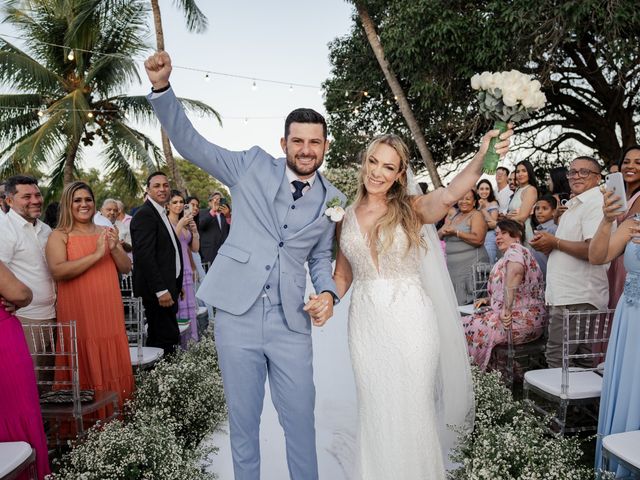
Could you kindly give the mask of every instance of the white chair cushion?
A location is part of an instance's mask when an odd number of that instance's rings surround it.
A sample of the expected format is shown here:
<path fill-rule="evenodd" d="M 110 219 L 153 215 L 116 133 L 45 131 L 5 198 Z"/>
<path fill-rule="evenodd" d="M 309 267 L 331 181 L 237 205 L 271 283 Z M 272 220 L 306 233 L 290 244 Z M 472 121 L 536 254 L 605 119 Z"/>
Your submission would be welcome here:
<path fill-rule="evenodd" d="M 458 306 L 458 310 L 460 314 L 464 316 L 467 315 L 472 315 L 474 312 L 474 304 L 470 304 L 466 305 Z"/>
<path fill-rule="evenodd" d="M 579 369 L 571 369 L 569 374 L 567 399 L 578 399 L 595 398 L 600 397 L 602 386 L 602 377 L 592 371 L 582 371 Z M 537 388 L 555 396 L 560 397 L 561 393 L 562 375 L 562 368 L 553 368 L 547 369 L 532 370 L 525 373 L 524 380 L 529 384 Z"/>
<path fill-rule="evenodd" d="M 148 364 L 156 361 L 162 357 L 164 353 L 163 349 L 155 347 L 141 347 L 141 358 L 138 357 L 138 347 L 133 346 L 129 347 L 130 353 L 131 364 L 134 366 L 139 366 Z"/>
<path fill-rule="evenodd" d="M 32 448 L 28 443 L 21 441 L 17 442 L 0 442 L 0 479 L 12 472 L 24 462 L 28 459 L 32 452 Z"/>
<path fill-rule="evenodd" d="M 184 324 L 178 324 L 179 328 L 179 331 L 181 335 L 190 329 L 190 324 L 186 323 Z"/>
<path fill-rule="evenodd" d="M 631 431 L 605 436 L 602 443 L 602 447 L 621 460 L 640 469 L 640 431 Z"/>

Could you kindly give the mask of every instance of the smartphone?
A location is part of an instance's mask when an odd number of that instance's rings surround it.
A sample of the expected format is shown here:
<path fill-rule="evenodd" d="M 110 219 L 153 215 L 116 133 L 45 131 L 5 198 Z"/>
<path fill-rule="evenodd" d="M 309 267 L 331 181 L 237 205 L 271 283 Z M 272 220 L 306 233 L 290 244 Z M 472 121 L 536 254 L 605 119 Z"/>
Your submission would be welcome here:
<path fill-rule="evenodd" d="M 183 211 L 185 215 L 189 215 L 191 212 L 191 205 L 187 203 L 187 204 L 184 205 L 184 207 Z"/>
<path fill-rule="evenodd" d="M 617 212 L 620 213 L 626 212 L 628 208 L 624 183 L 623 176 L 621 172 L 617 172 L 606 175 L 605 180 L 605 185 L 607 190 L 612 191 L 614 195 L 620 197 L 619 201 L 622 206 Z"/>

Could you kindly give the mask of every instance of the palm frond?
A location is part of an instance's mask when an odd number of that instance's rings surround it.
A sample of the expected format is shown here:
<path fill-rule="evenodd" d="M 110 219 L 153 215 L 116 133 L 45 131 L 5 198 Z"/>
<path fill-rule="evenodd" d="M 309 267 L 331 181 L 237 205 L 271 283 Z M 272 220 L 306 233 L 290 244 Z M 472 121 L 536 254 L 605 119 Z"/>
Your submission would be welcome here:
<path fill-rule="evenodd" d="M 133 194 L 138 193 L 140 186 L 136 177 L 135 172 L 124 154 L 115 142 L 109 142 L 105 153 L 106 155 L 106 163 L 105 161 L 106 172 L 110 178 L 116 178 Z"/>
<path fill-rule="evenodd" d="M 157 118 L 151 106 L 146 97 L 142 95 L 138 96 L 126 96 L 122 95 L 105 99 L 103 102 L 98 102 L 94 104 L 98 109 L 102 106 L 106 109 L 110 109 L 115 107 L 130 120 L 137 122 L 151 122 L 156 121 Z"/>
<path fill-rule="evenodd" d="M 58 111 L 53 114 L 32 134 L 16 145 L 14 155 L 18 161 L 26 162 L 35 166 L 45 165 L 49 159 L 58 155 L 60 150 L 63 149 L 66 139 L 64 133 L 60 129 L 59 125 L 65 113 L 64 111 Z"/>
<path fill-rule="evenodd" d="M 208 116 L 210 115 L 215 117 L 220 125 L 222 125 L 222 120 L 220 114 L 214 109 L 203 102 L 198 100 L 189 99 L 183 98 L 178 98 L 183 105 L 187 111 L 200 115 L 204 116 Z"/>
<path fill-rule="evenodd" d="M 161 150 L 145 135 L 122 122 L 111 122 L 109 130 L 109 140 L 107 145 L 114 144 L 124 156 L 130 159 L 133 164 L 144 165 L 150 169 L 154 168 L 158 165 L 158 161 L 162 156 Z"/>
<path fill-rule="evenodd" d="M 61 83 L 63 83 L 62 78 L 42 65 L 36 60 L 0 36 L 0 83 L 7 85 L 16 90 L 37 91 L 41 93 L 59 91 Z"/>
<path fill-rule="evenodd" d="M 38 126 L 26 132 L 21 136 L 9 142 L 0 153 L 0 178 L 5 178 L 29 170 L 36 169 L 43 164 L 35 162 L 30 162 L 24 158 L 13 155 L 15 148 L 20 144 L 36 133 L 40 127 Z"/>
<path fill-rule="evenodd" d="M 174 2 L 180 10 L 184 12 L 188 30 L 191 32 L 200 33 L 204 32 L 208 26 L 208 19 L 199 8 L 194 0 L 174 0 Z"/>

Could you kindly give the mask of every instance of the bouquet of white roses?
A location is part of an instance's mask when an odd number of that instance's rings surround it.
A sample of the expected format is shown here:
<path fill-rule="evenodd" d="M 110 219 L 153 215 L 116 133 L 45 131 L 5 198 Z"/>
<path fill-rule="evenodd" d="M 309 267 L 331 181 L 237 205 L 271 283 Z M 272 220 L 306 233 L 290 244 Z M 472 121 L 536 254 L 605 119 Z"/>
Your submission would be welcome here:
<path fill-rule="evenodd" d="M 485 72 L 474 75 L 471 79 L 471 87 L 478 92 L 477 97 L 479 101 L 480 111 L 486 118 L 494 120 L 494 127 L 502 132 L 506 131 L 508 121 L 518 122 L 528 118 L 531 112 L 543 108 L 546 102 L 546 96 L 541 90 L 540 82 L 516 70 L 495 73 Z M 498 138 L 493 138 L 484 160 L 483 171 L 489 174 L 494 174 L 499 160 L 494 148 Z"/>

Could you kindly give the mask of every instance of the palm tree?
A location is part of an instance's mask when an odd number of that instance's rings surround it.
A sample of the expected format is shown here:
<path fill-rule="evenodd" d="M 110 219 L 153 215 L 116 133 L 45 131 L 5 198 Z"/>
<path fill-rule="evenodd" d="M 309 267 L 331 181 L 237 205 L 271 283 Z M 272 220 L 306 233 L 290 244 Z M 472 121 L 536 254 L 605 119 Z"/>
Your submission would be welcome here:
<path fill-rule="evenodd" d="M 432 156 L 423 133 L 397 77 L 391 67 L 385 55 L 384 50 L 374 24 L 363 1 L 359 0 L 354 0 L 355 5 L 361 22 L 369 43 L 389 85 L 398 103 L 399 108 L 413 136 L 423 161 L 428 171 L 435 188 L 442 186 L 442 183 Z"/>
<path fill-rule="evenodd" d="M 173 1 L 184 14 L 186 18 L 187 26 L 188 31 L 193 32 L 200 33 L 205 31 L 208 25 L 208 21 L 206 17 L 198 7 L 194 0 L 175 0 Z M 185 186 L 174 158 L 169 139 L 165 131 L 161 127 L 161 133 L 162 145 L 166 163 L 170 171 L 177 188 L 182 191 L 185 191 Z M 164 37 L 161 14 L 158 0 L 151 0 L 151 4 L 153 15 L 156 35 L 157 51 L 165 51 Z"/>
<path fill-rule="evenodd" d="M 130 122 L 156 120 L 153 111 L 144 96 L 128 96 L 123 94 L 133 81 L 140 82 L 135 57 L 145 50 L 143 38 L 149 5 L 142 0 L 24 0 L 9 0 L 4 7 L 5 21 L 13 25 L 27 41 L 30 52 L 24 51 L 0 36 L 0 83 L 10 88 L 13 93 L 0 95 L 0 178 L 29 169 L 37 169 L 53 164 L 50 176 L 51 192 L 58 191 L 62 185 L 71 182 L 76 176 L 78 165 L 89 147 L 100 139 L 105 175 L 122 178 L 133 192 L 139 188 L 134 172 L 136 166 L 145 165 L 149 168 L 157 168 L 161 159 L 161 152 L 147 136 L 132 126 Z M 185 106 L 200 113 L 219 117 L 216 111 L 202 102 L 182 99 Z"/>

